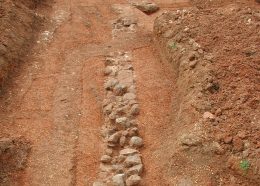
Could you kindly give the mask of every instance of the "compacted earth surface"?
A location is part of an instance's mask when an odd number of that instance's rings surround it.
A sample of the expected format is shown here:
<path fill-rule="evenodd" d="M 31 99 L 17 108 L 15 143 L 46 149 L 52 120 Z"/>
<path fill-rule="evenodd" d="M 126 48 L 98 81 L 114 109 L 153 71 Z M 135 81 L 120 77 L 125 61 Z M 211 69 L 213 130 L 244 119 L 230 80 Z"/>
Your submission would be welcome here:
<path fill-rule="evenodd" d="M 256 186 L 260 185 L 260 39 L 260 4 L 253 0 L 218 0 L 214 1 L 200 0 L 157 0 L 151 1 L 131 0 L 0 0 L 0 164 L 0 186 L 43 185 L 130 186 L 134 185 L 153 186 L 237 186 Z"/>

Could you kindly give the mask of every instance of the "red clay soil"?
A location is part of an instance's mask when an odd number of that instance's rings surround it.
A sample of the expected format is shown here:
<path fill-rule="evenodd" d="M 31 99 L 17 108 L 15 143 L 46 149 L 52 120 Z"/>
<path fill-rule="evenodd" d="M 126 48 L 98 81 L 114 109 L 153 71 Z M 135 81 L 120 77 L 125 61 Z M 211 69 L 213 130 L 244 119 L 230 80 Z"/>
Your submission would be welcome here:
<path fill-rule="evenodd" d="M 39 28 L 42 21 L 43 21 L 41 17 L 35 14 L 35 10 L 39 3 L 35 0 L 18 1 L 10 0 L 5 0 L 0 2 L 0 63 L 0 85 L 2 85 L 4 80 L 7 79 L 8 73 L 9 72 L 13 71 L 14 67 L 19 65 L 21 61 L 21 57 L 23 57 L 26 53 L 28 48 L 29 48 L 35 33 L 37 33 L 37 29 Z"/>
<path fill-rule="evenodd" d="M 30 143 L 26 140 L 23 138 L 10 139 L 8 138 L 1 138 L 0 141 L 0 175 L 1 185 L 10 185 L 12 179 L 20 179 L 20 175 L 19 173 L 23 171 L 26 166 L 29 153 L 30 153 Z"/>
<path fill-rule="evenodd" d="M 101 136 L 102 114 L 104 57 L 111 51 L 130 51 L 133 55 L 133 65 L 136 77 L 137 96 L 141 111 L 137 119 L 140 124 L 140 132 L 144 140 L 144 146 L 141 152 L 145 168 L 141 185 L 151 186 L 166 185 L 190 186 L 213 185 L 259 185 L 259 110 L 259 26 L 259 12 L 255 3 L 250 1 L 251 10 L 243 6 L 247 1 L 233 5 L 234 1 L 219 1 L 223 7 L 212 5 L 205 1 L 192 1 L 194 7 L 186 0 L 156 0 L 161 9 L 156 13 L 149 16 L 132 7 L 127 0 L 57 0 L 50 4 L 34 9 L 35 5 L 29 1 L 24 4 L 17 3 L 12 9 L 15 20 L 22 18 L 22 26 L 16 21 L 6 23 L 5 27 L 0 26 L 1 32 L 0 46 L 12 46 L 15 50 L 0 48 L 0 59 L 9 62 L 24 61 L 11 74 L 12 80 L 5 82 L 0 101 L 0 138 L 19 139 L 13 144 L 21 144 L 24 150 L 18 151 L 26 154 L 26 160 L 19 157 L 17 161 L 27 164 L 21 168 L 4 172 L 0 185 L 92 185 L 96 178 L 103 149 Z M 115 12 L 115 7 L 123 8 L 125 14 L 138 19 L 136 32 L 132 34 L 124 33 L 113 39 L 111 22 L 119 17 Z M 31 39 L 35 22 L 39 27 L 41 22 L 36 21 L 28 13 L 24 15 L 23 11 L 32 13 L 41 19 L 45 19 L 45 23 L 37 38 Z M 175 24 L 175 13 L 162 13 L 177 8 L 190 9 L 190 13 L 184 15 L 181 23 Z M 203 55 L 191 55 L 198 43 L 203 51 Z M 5 1 L 5 6 L 0 15 L 2 20 L 2 12 L 11 7 L 11 1 Z M 182 57 L 193 62 L 181 65 Z M 7 28 L 12 28 L 8 36 L 1 31 Z M 153 33 L 154 19 L 163 14 L 155 23 L 155 32 Z M 241 156 L 245 170 L 241 171 Z M 179 48 L 188 49 L 180 52 Z M 6 40 L 10 43 L 2 45 Z M 15 23 L 18 25 L 15 32 Z"/>
<path fill-rule="evenodd" d="M 183 11 L 167 13 L 156 20 L 155 33 L 164 55 L 173 64 L 177 78 L 175 91 L 178 96 L 175 102 L 176 113 L 173 119 L 174 132 L 170 138 L 177 142 L 168 143 L 172 148 L 167 152 L 172 154 L 172 160 L 164 166 L 169 166 L 167 171 L 168 175 L 166 181 L 176 177 L 176 181 L 170 182 L 169 185 L 174 185 L 178 182 L 197 185 L 259 185 L 260 181 L 259 174 L 259 122 L 259 89 L 259 68 L 260 56 L 257 50 L 260 46 L 259 33 L 259 5 L 253 1 L 234 3 L 225 1 L 225 3 L 213 8 L 208 1 L 195 1 L 195 5 L 199 5 L 200 8 L 207 4 L 206 9 L 193 9 Z M 171 158 L 166 155 L 166 160 Z"/>

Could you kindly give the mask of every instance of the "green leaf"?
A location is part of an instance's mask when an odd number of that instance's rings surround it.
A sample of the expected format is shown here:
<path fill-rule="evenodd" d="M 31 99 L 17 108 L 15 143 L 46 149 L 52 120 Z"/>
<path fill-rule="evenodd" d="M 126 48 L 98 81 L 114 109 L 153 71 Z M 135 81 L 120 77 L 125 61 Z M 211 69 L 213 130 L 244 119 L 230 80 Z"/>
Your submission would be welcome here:
<path fill-rule="evenodd" d="M 247 160 L 241 160 L 240 165 L 240 167 L 243 171 L 247 171 L 250 167 L 250 162 Z"/>

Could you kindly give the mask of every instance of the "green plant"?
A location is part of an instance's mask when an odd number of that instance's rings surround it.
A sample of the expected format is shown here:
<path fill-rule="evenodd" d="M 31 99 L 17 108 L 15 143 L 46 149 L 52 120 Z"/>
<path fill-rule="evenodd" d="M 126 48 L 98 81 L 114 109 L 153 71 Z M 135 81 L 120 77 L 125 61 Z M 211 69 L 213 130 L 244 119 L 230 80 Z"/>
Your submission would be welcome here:
<path fill-rule="evenodd" d="M 173 49 L 176 49 L 177 48 L 177 44 L 175 42 L 171 42 L 173 43 L 170 43 L 170 47 Z"/>
<path fill-rule="evenodd" d="M 243 171 L 247 172 L 250 167 L 250 162 L 247 160 L 241 160 L 240 163 L 240 167 Z"/>

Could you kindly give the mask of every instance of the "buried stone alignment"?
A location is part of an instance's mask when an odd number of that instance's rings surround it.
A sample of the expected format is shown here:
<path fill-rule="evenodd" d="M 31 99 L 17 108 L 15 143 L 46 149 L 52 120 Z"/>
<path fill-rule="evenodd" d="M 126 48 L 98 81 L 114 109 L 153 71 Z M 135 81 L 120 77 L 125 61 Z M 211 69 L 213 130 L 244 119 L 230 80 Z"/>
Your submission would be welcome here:
<path fill-rule="evenodd" d="M 94 182 L 93 186 L 127 186 L 138 185 L 141 180 L 141 176 L 143 169 L 141 155 L 138 149 L 143 146 L 143 139 L 138 134 L 138 125 L 135 117 L 140 113 L 139 105 L 136 99 L 136 94 L 133 68 L 131 64 L 131 54 L 127 52 L 116 52 L 111 54 L 106 58 L 104 74 L 107 78 L 104 84 L 104 88 L 106 91 L 106 95 L 103 102 L 104 124 L 102 127 L 102 134 L 105 143 L 104 152 L 100 160 L 100 169 L 98 179 L 98 181 Z"/>

